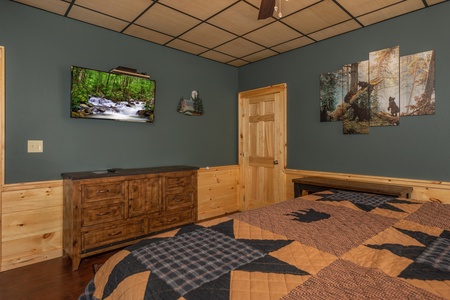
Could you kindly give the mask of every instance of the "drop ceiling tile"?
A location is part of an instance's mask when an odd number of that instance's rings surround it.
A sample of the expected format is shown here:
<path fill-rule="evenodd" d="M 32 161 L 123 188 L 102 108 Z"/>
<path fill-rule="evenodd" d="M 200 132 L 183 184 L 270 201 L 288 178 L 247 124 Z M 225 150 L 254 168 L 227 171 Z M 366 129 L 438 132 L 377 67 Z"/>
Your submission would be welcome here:
<path fill-rule="evenodd" d="M 362 27 L 359 23 L 353 20 L 349 20 L 351 21 L 344 22 L 336 25 L 314 33 L 308 36 L 317 41 L 323 40 L 328 38 L 342 34 L 351 31 L 358 29 Z"/>
<path fill-rule="evenodd" d="M 200 20 L 194 18 L 184 14 L 162 5 L 156 3 L 141 16 L 137 19 L 135 23 L 144 27 L 154 30 L 173 36 L 177 36 L 187 31 L 200 23 Z"/>
<path fill-rule="evenodd" d="M 369 14 L 362 16 L 356 19 L 360 22 L 365 26 L 367 26 L 376 23 L 401 15 L 420 9 L 425 7 L 422 0 L 408 0 L 410 1 L 405 1 L 398 4 L 385 9 L 379 10 Z"/>
<path fill-rule="evenodd" d="M 314 41 L 306 36 L 301 36 L 303 37 L 298 38 L 282 44 L 280 44 L 271 48 L 272 49 L 280 53 L 286 52 L 294 49 L 308 45 L 314 43 Z"/>
<path fill-rule="evenodd" d="M 253 62 L 267 58 L 278 54 L 278 53 L 269 49 L 265 49 L 265 50 L 258 52 L 244 57 L 242 58 L 248 61 Z"/>
<path fill-rule="evenodd" d="M 261 1 L 262 0 L 247 0 L 246 2 L 250 3 L 251 4 L 255 7 L 259 9 Z"/>
<path fill-rule="evenodd" d="M 225 29 L 238 35 L 242 35 L 260 27 L 269 23 L 274 20 L 267 19 L 263 20 L 257 20 L 258 10 L 252 6 L 244 2 L 239 2 L 239 3 L 211 18 L 208 22 L 209 23 Z"/>
<path fill-rule="evenodd" d="M 219 45 L 227 42 L 236 37 L 236 36 L 223 30 L 211 25 L 203 23 L 186 33 L 180 36 L 180 38 L 186 41 L 203 46 L 209 48 L 213 48 Z"/>
<path fill-rule="evenodd" d="M 128 23 L 118 19 L 87 9 L 74 5 L 69 12 L 68 17 L 88 23 L 92 24 L 109 29 L 114 31 L 121 32 L 128 24 Z"/>
<path fill-rule="evenodd" d="M 135 25 L 132 25 L 126 29 L 123 33 L 132 36 L 149 41 L 159 44 L 165 44 L 171 40 L 173 39 L 170 36 L 154 31 Z"/>
<path fill-rule="evenodd" d="M 213 60 L 218 61 L 224 63 L 231 61 L 236 59 L 237 58 L 212 50 L 206 52 L 201 54 L 200 56 L 203 57 Z"/>
<path fill-rule="evenodd" d="M 166 44 L 166 46 L 190 53 L 197 55 L 208 50 L 207 48 L 197 45 L 178 39 L 175 39 Z"/>
<path fill-rule="evenodd" d="M 282 19 L 282 21 L 303 33 L 304 34 L 308 34 L 345 21 L 349 20 L 351 17 L 343 10 L 331 0 L 326 0 L 310 7 L 306 10 L 304 10 Z"/>
<path fill-rule="evenodd" d="M 227 53 L 237 58 L 251 54 L 260 51 L 264 49 L 265 48 L 252 42 L 244 39 L 242 38 L 238 38 L 231 41 L 216 48 L 216 50 L 225 53 Z"/>
<path fill-rule="evenodd" d="M 399 0 L 357 0 L 359 1 L 351 0 L 337 0 L 337 2 L 345 8 L 351 15 L 355 17 L 363 15 L 376 10 L 382 9 L 399 2 Z"/>
<path fill-rule="evenodd" d="M 231 61 L 226 64 L 233 66 L 238 67 L 248 64 L 249 62 L 239 59 L 233 61 Z"/>
<path fill-rule="evenodd" d="M 275 45 L 280 44 L 299 37 L 303 35 L 285 25 L 279 22 L 274 22 L 270 24 L 243 36 L 247 39 L 266 47 L 271 47 Z"/>
<path fill-rule="evenodd" d="M 282 16 L 287 16 L 293 13 L 303 9 L 309 6 L 320 2 L 324 0 L 293 0 L 289 1 L 281 0 L 281 5 L 279 4 L 278 0 L 276 0 L 276 4 L 282 14 Z M 260 7 L 261 0 L 248 0 L 246 1 L 252 4 L 258 8 Z M 274 18 L 278 18 L 278 14 L 274 12 L 273 16 Z"/>
<path fill-rule="evenodd" d="M 201 19 L 206 19 L 216 14 L 237 1 L 235 0 L 216 0 L 212 1 L 208 0 L 190 0 L 186 1 L 174 0 L 159 0 L 158 3 L 172 7 L 177 10 Z"/>
<path fill-rule="evenodd" d="M 65 14 L 70 4 L 71 3 L 64 2 L 60 0 L 38 0 L 40 1 L 34 0 L 16 0 L 15 2 L 21 3 L 24 4 L 35 7 L 54 13 L 61 15 Z"/>
<path fill-rule="evenodd" d="M 426 0 L 427 4 L 429 5 L 433 5 L 447 1 L 448 0 Z"/>
<path fill-rule="evenodd" d="M 105 0 L 76 0 L 75 5 L 93 10 L 120 19 L 130 22 L 140 15 L 143 11 L 153 4 L 153 0 L 135 0 L 131 1 L 115 0 L 108 0 L 105 4 Z"/>

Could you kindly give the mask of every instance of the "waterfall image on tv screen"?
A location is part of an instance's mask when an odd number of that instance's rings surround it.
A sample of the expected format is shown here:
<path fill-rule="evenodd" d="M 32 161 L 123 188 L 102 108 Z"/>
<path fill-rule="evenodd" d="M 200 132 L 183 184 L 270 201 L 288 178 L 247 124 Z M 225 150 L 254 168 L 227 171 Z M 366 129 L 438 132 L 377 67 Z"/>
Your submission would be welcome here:
<path fill-rule="evenodd" d="M 123 121 L 154 123 L 155 94 L 155 81 L 147 78 L 107 72 L 73 66 L 71 68 L 71 118 L 103 119 Z"/>

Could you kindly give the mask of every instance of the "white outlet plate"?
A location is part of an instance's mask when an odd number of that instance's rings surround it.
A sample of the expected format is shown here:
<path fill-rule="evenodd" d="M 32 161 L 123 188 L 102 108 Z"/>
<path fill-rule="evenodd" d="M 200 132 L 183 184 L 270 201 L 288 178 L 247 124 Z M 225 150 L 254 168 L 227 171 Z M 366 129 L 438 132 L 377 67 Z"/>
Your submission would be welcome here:
<path fill-rule="evenodd" d="M 43 152 L 43 141 L 41 140 L 28 140 L 28 153 L 36 153 Z"/>

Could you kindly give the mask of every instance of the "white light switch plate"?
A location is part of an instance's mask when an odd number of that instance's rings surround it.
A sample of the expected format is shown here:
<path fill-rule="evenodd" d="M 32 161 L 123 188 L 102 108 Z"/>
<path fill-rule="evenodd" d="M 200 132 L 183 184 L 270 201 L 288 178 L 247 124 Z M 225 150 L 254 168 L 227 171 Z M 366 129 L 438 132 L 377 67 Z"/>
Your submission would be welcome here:
<path fill-rule="evenodd" d="M 43 152 L 43 141 L 41 140 L 28 140 L 28 153 L 34 153 Z"/>

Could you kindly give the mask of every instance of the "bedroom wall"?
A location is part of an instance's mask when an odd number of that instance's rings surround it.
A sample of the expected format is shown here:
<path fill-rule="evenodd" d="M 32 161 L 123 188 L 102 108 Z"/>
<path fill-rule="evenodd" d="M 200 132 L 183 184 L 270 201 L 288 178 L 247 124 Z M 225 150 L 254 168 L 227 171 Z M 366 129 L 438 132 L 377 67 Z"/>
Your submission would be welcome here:
<path fill-rule="evenodd" d="M 96 170 L 110 168 L 128 168 L 170 165 L 193 165 L 201 167 L 212 166 L 235 165 L 237 161 L 237 106 L 238 74 L 237 68 L 232 67 L 90 25 L 8 1 L 0 1 L 0 45 L 5 46 L 6 56 L 6 147 L 5 184 L 62 179 L 59 173 L 66 172 Z M 99 120 L 69 119 L 70 65 L 86 67 L 106 71 L 119 66 L 137 68 L 139 72 L 146 72 L 157 82 L 156 93 L 155 124 L 148 124 Z M 198 89 L 204 104 L 205 115 L 201 117 L 188 117 L 175 112 L 180 97 L 189 97 L 193 89 Z M 27 153 L 27 140 L 44 140 L 43 153 Z"/>
<path fill-rule="evenodd" d="M 448 82 L 450 75 L 450 45 L 448 38 L 450 3 L 446 2 L 426 9 L 374 25 L 271 58 L 239 68 L 239 91 L 243 91 L 280 83 L 288 83 L 287 96 L 287 164 L 289 169 L 318 171 L 431 180 L 440 181 L 450 181 L 450 162 L 448 158 L 450 147 L 448 132 L 450 128 L 450 86 Z M 369 52 L 399 45 L 401 56 L 432 50 L 436 50 L 436 115 L 401 118 L 401 124 L 397 127 L 372 127 L 368 135 L 343 135 L 341 122 L 319 123 L 319 74 L 337 70 L 345 64 L 368 59 Z"/>

